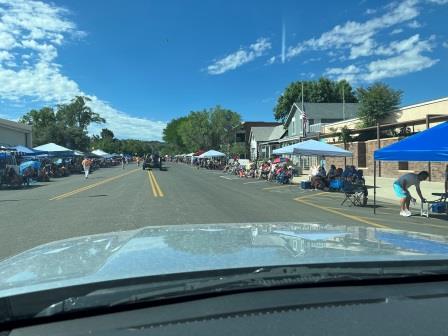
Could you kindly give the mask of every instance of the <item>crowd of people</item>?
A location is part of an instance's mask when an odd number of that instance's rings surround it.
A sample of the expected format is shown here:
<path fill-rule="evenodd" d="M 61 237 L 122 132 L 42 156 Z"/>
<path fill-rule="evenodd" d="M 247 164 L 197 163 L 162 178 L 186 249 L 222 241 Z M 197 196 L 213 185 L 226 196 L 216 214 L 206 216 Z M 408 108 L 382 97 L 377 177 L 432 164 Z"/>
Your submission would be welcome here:
<path fill-rule="evenodd" d="M 247 164 L 243 164 L 237 159 L 225 164 L 223 171 L 232 174 L 237 175 L 243 178 L 251 178 L 264 179 L 268 181 L 275 181 L 279 183 L 286 184 L 290 183 L 292 179 L 293 175 L 293 169 L 292 165 L 288 162 L 281 162 L 275 163 L 270 160 L 261 162 L 257 166 L 257 163 L 249 160 Z"/>
<path fill-rule="evenodd" d="M 310 167 L 310 176 L 309 176 L 311 183 L 311 187 L 315 189 L 326 190 L 340 190 L 343 186 L 344 182 L 348 182 L 354 184 L 359 184 L 364 185 L 365 183 L 362 170 L 358 170 L 355 166 L 351 165 L 346 166 L 345 169 L 340 168 L 336 168 L 336 165 L 331 165 L 327 173 L 324 165 Z"/>

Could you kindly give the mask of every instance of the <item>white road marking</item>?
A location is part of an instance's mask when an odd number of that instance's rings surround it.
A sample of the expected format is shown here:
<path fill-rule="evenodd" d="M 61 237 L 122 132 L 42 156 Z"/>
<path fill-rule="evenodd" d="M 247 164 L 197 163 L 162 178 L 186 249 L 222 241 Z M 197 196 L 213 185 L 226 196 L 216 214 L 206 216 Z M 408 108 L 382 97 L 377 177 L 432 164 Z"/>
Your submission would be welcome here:
<path fill-rule="evenodd" d="M 261 183 L 266 183 L 266 181 L 262 180 L 264 181 L 258 181 L 246 182 L 242 184 L 246 184 Z"/>

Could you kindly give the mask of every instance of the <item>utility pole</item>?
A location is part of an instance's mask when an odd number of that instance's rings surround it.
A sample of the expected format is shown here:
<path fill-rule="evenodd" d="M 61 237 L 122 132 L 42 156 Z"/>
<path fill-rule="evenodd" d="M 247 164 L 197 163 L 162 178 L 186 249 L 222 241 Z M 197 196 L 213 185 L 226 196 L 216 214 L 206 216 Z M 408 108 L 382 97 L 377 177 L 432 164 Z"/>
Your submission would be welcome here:
<path fill-rule="evenodd" d="M 342 106 L 343 116 L 343 120 L 345 120 L 345 98 L 344 89 L 344 85 L 342 85 Z"/>

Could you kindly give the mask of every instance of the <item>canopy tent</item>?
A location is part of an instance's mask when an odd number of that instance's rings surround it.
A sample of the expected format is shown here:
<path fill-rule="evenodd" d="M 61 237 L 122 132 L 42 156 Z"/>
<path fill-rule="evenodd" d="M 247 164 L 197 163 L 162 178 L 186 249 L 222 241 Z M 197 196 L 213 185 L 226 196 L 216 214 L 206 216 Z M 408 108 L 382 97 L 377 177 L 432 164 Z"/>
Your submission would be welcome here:
<path fill-rule="evenodd" d="M 374 213 L 376 213 L 376 161 L 420 161 L 429 162 L 433 161 L 440 162 L 444 162 L 448 161 L 448 139 L 446 135 L 448 131 L 448 122 L 445 122 L 435 126 L 387 146 L 377 150 L 374 153 Z"/>
<path fill-rule="evenodd" d="M 47 144 L 35 147 L 32 149 L 36 150 L 49 153 L 49 154 L 66 155 L 74 155 L 74 154 L 73 150 L 71 150 L 65 147 L 52 143 Z"/>
<path fill-rule="evenodd" d="M 315 155 L 322 156 L 345 157 L 352 157 L 352 153 L 349 151 L 339 148 L 339 147 L 322 142 L 314 140 L 308 140 L 298 144 L 293 150 L 293 154 L 300 155 L 308 156 Z"/>
<path fill-rule="evenodd" d="M 80 151 L 76 150 L 75 150 L 74 153 L 75 156 L 83 156 L 86 154 Z"/>
<path fill-rule="evenodd" d="M 30 148 L 20 145 L 12 147 L 10 149 L 18 153 L 28 155 L 32 155 L 41 154 L 41 152 L 37 150 L 34 150 Z"/>
<path fill-rule="evenodd" d="M 423 161 L 427 162 L 431 161 L 435 161 L 439 162 L 448 161 L 448 142 L 447 138 L 448 130 L 448 122 L 443 123 L 408 137 L 400 141 L 375 151 L 374 154 L 374 160 L 385 161 Z"/>
<path fill-rule="evenodd" d="M 110 155 L 110 154 L 100 149 L 97 149 L 91 152 L 92 153 L 96 155 L 104 157 L 105 156 Z"/>
<path fill-rule="evenodd" d="M 183 156 L 190 157 L 194 156 L 195 153 L 188 153 L 190 154 L 186 154 Z"/>
<path fill-rule="evenodd" d="M 345 157 L 351 157 L 352 153 L 339 147 L 322 142 L 314 140 L 306 140 L 308 141 L 301 142 L 281 148 L 274 150 L 272 154 L 288 154 L 310 156 L 315 155 L 322 156 Z"/>
<path fill-rule="evenodd" d="M 209 150 L 209 151 L 202 153 L 204 154 L 199 155 L 199 158 L 209 158 L 219 157 L 223 157 L 227 156 L 223 153 L 215 150 Z"/>

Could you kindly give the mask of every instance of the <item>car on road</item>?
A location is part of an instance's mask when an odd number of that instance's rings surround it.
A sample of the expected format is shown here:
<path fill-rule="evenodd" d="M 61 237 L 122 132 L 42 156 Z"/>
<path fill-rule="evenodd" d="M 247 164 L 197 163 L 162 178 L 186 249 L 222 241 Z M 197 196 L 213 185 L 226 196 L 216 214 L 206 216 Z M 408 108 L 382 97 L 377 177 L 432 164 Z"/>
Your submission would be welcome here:
<path fill-rule="evenodd" d="M 153 226 L 133 231 L 126 231 L 72 238 L 39 246 L 0 262 L 0 330 L 24 335 L 81 334 L 122 335 L 132 331 L 132 335 L 154 334 L 221 335 L 268 335 L 272 334 L 293 335 L 299 328 L 306 328 L 308 335 L 333 334 L 355 335 L 398 334 L 444 334 L 448 327 L 445 315 L 448 308 L 448 237 L 376 228 L 304 223 L 242 223 L 238 224 L 216 224 Z M 403 324 L 401 318 L 413 322 Z"/>
<path fill-rule="evenodd" d="M 147 155 L 145 156 L 143 161 L 142 168 L 143 170 L 157 168 L 161 169 L 162 168 L 162 164 L 160 156 L 157 154 L 150 154 L 152 155 Z"/>

